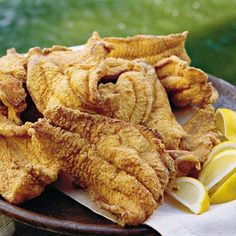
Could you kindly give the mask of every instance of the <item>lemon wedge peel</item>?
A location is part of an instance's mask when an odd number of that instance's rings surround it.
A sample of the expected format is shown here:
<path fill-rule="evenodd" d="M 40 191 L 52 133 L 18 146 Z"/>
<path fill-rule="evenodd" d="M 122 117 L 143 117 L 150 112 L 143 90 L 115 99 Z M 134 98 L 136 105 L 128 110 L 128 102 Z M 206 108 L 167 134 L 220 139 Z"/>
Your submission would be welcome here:
<path fill-rule="evenodd" d="M 234 200 L 236 200 L 236 172 L 233 173 L 235 174 L 233 174 L 210 196 L 210 204 L 216 204 L 228 202 Z"/>
<path fill-rule="evenodd" d="M 209 196 L 212 196 L 217 190 L 218 192 L 218 190 L 222 185 L 223 187 L 223 185 L 236 171 L 232 170 L 234 171 L 232 171 L 228 174 L 220 181 L 213 187 L 208 191 Z"/>
<path fill-rule="evenodd" d="M 208 163 L 202 170 L 199 175 L 199 180 L 206 188 L 209 191 L 218 183 L 224 178 L 231 173 L 236 169 L 236 150 L 227 150 L 218 154 L 210 161 Z"/>
<path fill-rule="evenodd" d="M 205 187 L 196 179 L 189 177 L 180 177 L 176 179 L 176 182 L 178 189 L 167 193 L 172 196 L 175 199 L 194 213 L 197 214 L 201 214 L 209 209 L 210 202 L 209 197 L 209 196 Z"/>
<path fill-rule="evenodd" d="M 218 108 L 216 112 L 216 126 L 219 131 L 229 140 L 232 141 L 236 141 L 236 112 L 235 112 L 232 110 L 225 108 Z"/>
<path fill-rule="evenodd" d="M 229 150 L 236 150 L 236 142 L 232 141 L 226 141 L 222 142 L 214 147 L 208 155 L 206 162 L 204 164 L 205 167 L 212 159 L 213 161 L 213 158 L 224 151 Z"/>

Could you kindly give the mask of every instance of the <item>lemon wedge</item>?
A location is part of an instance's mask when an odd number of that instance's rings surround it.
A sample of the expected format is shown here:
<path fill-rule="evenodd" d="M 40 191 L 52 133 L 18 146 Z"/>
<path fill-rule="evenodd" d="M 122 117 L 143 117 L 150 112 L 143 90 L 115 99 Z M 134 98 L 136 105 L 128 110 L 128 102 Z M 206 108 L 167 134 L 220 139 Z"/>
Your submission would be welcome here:
<path fill-rule="evenodd" d="M 172 196 L 172 197 L 196 214 L 200 214 L 208 210 L 209 208 L 209 197 L 206 188 L 196 179 L 189 177 L 178 177 L 176 181 L 177 189 L 167 193 Z"/>
<path fill-rule="evenodd" d="M 228 140 L 232 141 L 236 141 L 236 112 L 233 111 L 229 109 L 223 108 L 221 108 L 216 111 L 216 127 Z"/>
<path fill-rule="evenodd" d="M 215 146 L 209 154 L 205 163 L 204 162 L 204 166 L 205 166 L 216 156 L 220 153 L 226 150 L 236 150 L 236 142 L 230 141 L 227 141 L 223 142 Z"/>
<path fill-rule="evenodd" d="M 211 190 L 214 186 L 225 178 L 233 173 L 236 168 L 236 150 L 226 150 L 214 156 L 214 158 L 206 165 L 203 168 L 199 175 L 199 181 L 201 181 L 208 191 Z"/>
<path fill-rule="evenodd" d="M 228 178 L 221 186 L 217 187 L 217 190 L 212 194 L 211 195 L 210 199 L 210 203 L 213 204 L 223 203 L 234 200 L 236 199 L 236 170 L 235 173 Z"/>

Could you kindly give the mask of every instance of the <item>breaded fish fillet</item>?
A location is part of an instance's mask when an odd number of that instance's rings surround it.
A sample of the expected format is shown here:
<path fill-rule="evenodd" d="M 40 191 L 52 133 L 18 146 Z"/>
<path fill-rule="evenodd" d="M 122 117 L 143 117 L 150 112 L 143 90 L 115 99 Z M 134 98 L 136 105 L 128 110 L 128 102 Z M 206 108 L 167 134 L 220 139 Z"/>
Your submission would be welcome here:
<path fill-rule="evenodd" d="M 131 60 L 142 60 L 152 65 L 156 68 L 156 73 L 174 104 L 181 107 L 190 104 L 196 105 L 202 107 L 207 104 L 214 104 L 218 97 L 218 94 L 215 88 L 208 81 L 207 75 L 201 70 L 189 66 L 190 60 L 185 50 L 185 43 L 187 36 L 187 31 L 179 34 L 173 34 L 165 36 L 137 35 L 137 36 L 125 38 L 120 38 L 110 37 L 101 39 L 97 32 L 94 32 L 92 37 L 88 41 L 87 46 L 96 42 L 105 42 L 110 43 L 113 47 L 107 57 L 121 58 Z"/>
<path fill-rule="evenodd" d="M 1 148 L 0 157 L 0 193 L 9 203 L 18 204 L 35 197 L 41 194 L 45 187 L 47 185 L 55 181 L 59 170 L 58 165 L 45 156 L 44 152 L 36 146 L 32 144 L 31 138 L 28 134 L 28 130 L 32 124 L 27 123 L 23 126 L 18 126 L 4 117 L 0 115 L 0 150 Z"/>
<path fill-rule="evenodd" d="M 195 105 L 199 107 L 203 107 L 208 104 L 212 104 L 215 103 L 218 97 L 218 94 L 216 90 L 208 80 L 208 76 L 202 70 L 189 66 L 187 62 L 175 56 L 171 56 L 160 61 L 155 65 L 156 73 L 162 84 L 165 89 L 169 95 L 172 102 L 177 106 L 182 107 L 191 104 Z"/>
<path fill-rule="evenodd" d="M 170 56 L 175 55 L 184 60 L 190 63 L 190 59 L 187 54 L 185 48 L 185 43 L 188 33 L 189 32 L 185 32 L 177 34 L 171 34 L 166 36 L 144 35 L 138 35 L 131 37 L 124 38 L 114 37 L 101 38 L 97 32 L 94 32 L 92 36 L 88 41 L 88 43 L 93 43 L 97 41 L 101 41 L 109 43 L 114 47 L 108 55 L 109 57 L 120 58 L 131 60 L 138 59 L 143 60 L 152 65 L 154 65 L 162 59 Z"/>
<path fill-rule="evenodd" d="M 215 110 L 210 104 L 204 108 L 199 109 L 197 113 L 185 124 L 182 126 L 188 135 L 182 139 L 180 146 L 180 150 L 172 150 L 167 152 L 175 159 L 176 164 L 177 174 L 178 176 L 195 175 L 196 171 L 200 171 L 203 163 L 206 161 L 208 155 L 214 146 L 220 143 L 219 135 L 218 135 L 215 124 Z"/>
<path fill-rule="evenodd" d="M 0 70 L 1 72 L 12 76 L 18 80 L 25 82 L 26 78 L 26 73 L 27 75 L 26 68 L 27 60 L 25 56 L 17 53 L 15 49 L 13 48 L 7 50 L 7 54 L 4 56 L 0 58 Z"/>
<path fill-rule="evenodd" d="M 75 109 L 80 107 L 81 103 L 78 95 L 73 90 L 71 84 L 78 82 L 76 81 L 70 81 L 70 76 L 71 70 L 79 70 L 86 71 L 95 66 L 103 60 L 109 49 L 104 43 L 98 43 L 80 51 L 73 51 L 68 48 L 60 46 L 54 46 L 54 47 L 41 50 L 40 48 L 34 48 L 29 51 L 27 58 L 28 58 L 28 63 L 27 88 L 39 111 L 42 112 L 47 108 L 55 104 L 73 108 Z M 77 76 L 82 79 L 86 74 L 78 75 Z"/>
<path fill-rule="evenodd" d="M 7 51 L 7 55 L 0 58 L 0 100 L 1 104 L 0 105 L 1 109 L 0 110 L 0 114 L 7 116 L 9 120 L 13 121 L 18 124 L 21 124 L 20 115 L 26 108 L 26 104 L 25 100 L 26 98 L 26 94 L 23 85 L 26 79 L 26 58 L 23 56 L 16 53 L 15 49 L 10 49 Z"/>
<path fill-rule="evenodd" d="M 62 52 L 55 54 L 44 55 L 43 53 L 36 53 L 29 57 L 27 87 L 39 111 L 42 112 L 47 108 L 51 108 L 57 105 L 79 110 L 85 112 L 99 114 L 137 124 L 141 124 L 155 130 L 160 135 L 162 140 L 168 149 L 178 148 L 181 138 L 185 137 L 185 132 L 175 119 L 172 113 L 167 95 L 161 84 L 157 78 L 153 67 L 143 62 L 138 62 L 121 59 L 109 58 L 101 58 L 97 60 L 90 54 L 87 58 L 92 59 L 86 62 L 83 60 L 80 64 L 79 60 L 75 63 L 62 63 L 60 59 L 63 55 Z M 54 57 L 58 56 L 57 63 Z M 74 52 L 76 57 L 78 52 Z"/>
<path fill-rule="evenodd" d="M 164 190 L 166 189 L 167 185 L 172 186 L 175 174 L 174 162 L 166 152 L 164 146 L 151 130 L 141 126 L 134 126 L 125 122 L 96 115 L 91 115 L 68 109 L 59 107 L 46 111 L 44 114 L 47 119 L 43 119 L 33 125 L 30 132 L 36 145 L 45 151 L 48 156 L 61 164 L 63 170 L 77 178 L 80 185 L 88 191 L 90 195 L 97 205 L 115 215 L 120 225 L 137 225 L 145 221 L 162 202 Z"/>

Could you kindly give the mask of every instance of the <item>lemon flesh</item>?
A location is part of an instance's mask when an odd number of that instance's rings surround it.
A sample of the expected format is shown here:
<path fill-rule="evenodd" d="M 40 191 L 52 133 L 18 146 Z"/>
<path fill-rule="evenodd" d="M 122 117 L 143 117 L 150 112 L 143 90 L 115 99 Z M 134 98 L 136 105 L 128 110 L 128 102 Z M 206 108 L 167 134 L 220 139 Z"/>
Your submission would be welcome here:
<path fill-rule="evenodd" d="M 199 175 L 199 181 L 205 186 L 208 191 L 210 190 L 218 183 L 231 173 L 233 173 L 236 168 L 236 150 L 227 150 L 218 154 L 206 165 L 203 168 Z"/>
<path fill-rule="evenodd" d="M 236 172 L 228 178 L 211 196 L 210 198 L 210 202 L 211 204 L 215 204 L 224 203 L 229 201 L 236 200 Z"/>
<path fill-rule="evenodd" d="M 236 141 L 236 112 L 233 111 L 229 109 L 223 108 L 221 108 L 216 111 L 216 127 L 228 140 L 232 141 Z"/>
<path fill-rule="evenodd" d="M 202 183 L 195 179 L 190 177 L 180 177 L 176 179 L 177 190 L 170 191 L 169 193 L 172 197 L 189 209 L 196 214 L 200 214 L 208 210 L 209 208 L 209 197 L 206 189 L 202 184 Z"/>
<path fill-rule="evenodd" d="M 236 150 L 236 142 L 230 141 L 226 141 L 224 142 L 223 142 L 217 145 L 213 148 L 209 154 L 205 163 L 204 162 L 204 166 L 205 166 L 216 156 L 222 152 L 228 150 Z"/>

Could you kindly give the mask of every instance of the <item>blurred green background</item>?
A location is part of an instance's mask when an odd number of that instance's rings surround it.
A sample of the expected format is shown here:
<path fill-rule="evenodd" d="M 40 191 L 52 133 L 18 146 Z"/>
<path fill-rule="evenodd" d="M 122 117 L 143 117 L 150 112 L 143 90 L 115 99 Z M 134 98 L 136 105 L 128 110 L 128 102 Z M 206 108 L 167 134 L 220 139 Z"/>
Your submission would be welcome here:
<path fill-rule="evenodd" d="M 60 0 L 0 0 L 0 54 L 3 55 L 8 47 L 14 47 L 20 52 L 25 52 L 31 47 L 35 46 L 46 47 L 56 44 L 61 44 L 69 46 L 85 43 L 92 31 L 97 30 L 103 36 L 125 36 L 137 34 L 165 34 L 179 32 L 186 30 L 190 32 L 187 44 L 187 50 L 191 57 L 193 65 L 199 67 L 207 72 L 223 78 L 236 85 L 236 0 L 153 0 Z"/>

